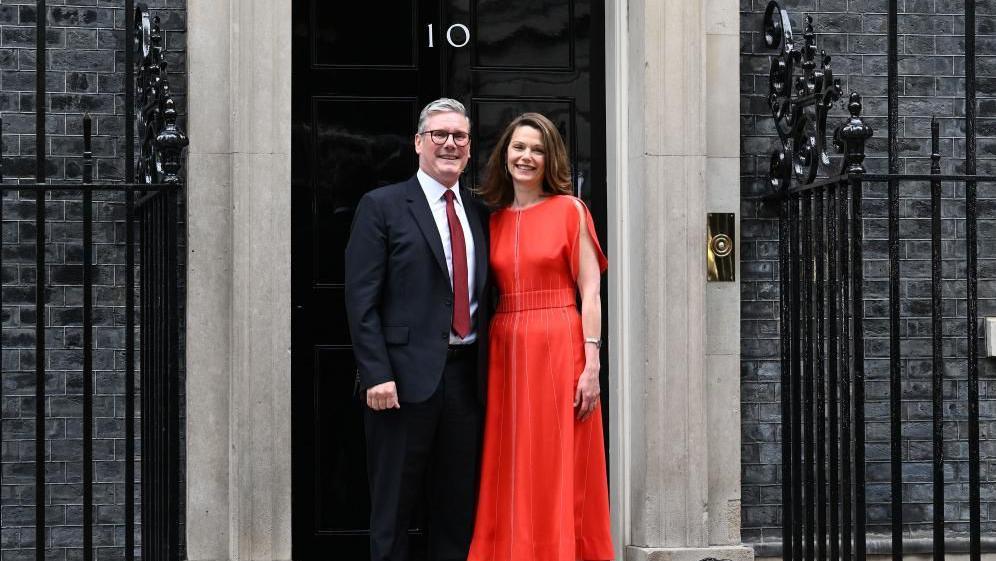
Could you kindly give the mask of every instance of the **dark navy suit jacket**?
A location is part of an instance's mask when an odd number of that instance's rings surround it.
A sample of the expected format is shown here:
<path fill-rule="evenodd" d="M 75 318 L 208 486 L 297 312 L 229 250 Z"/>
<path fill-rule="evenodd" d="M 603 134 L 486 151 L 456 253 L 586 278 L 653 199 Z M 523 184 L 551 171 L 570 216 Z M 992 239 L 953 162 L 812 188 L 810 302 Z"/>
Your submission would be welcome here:
<path fill-rule="evenodd" d="M 427 200 L 415 176 L 407 181 L 378 188 L 364 195 L 358 204 L 345 257 L 345 297 L 360 390 L 392 380 L 396 382 L 400 402 L 421 402 L 431 397 L 439 383 L 446 361 L 452 316 L 453 295 L 441 239 Z M 488 216 L 486 208 L 462 188 L 461 198 L 473 237 L 475 249 L 475 289 L 478 305 L 475 317 L 478 346 L 478 395 L 483 395 L 487 358 L 487 339 L 490 314 L 486 288 L 488 276 Z"/>

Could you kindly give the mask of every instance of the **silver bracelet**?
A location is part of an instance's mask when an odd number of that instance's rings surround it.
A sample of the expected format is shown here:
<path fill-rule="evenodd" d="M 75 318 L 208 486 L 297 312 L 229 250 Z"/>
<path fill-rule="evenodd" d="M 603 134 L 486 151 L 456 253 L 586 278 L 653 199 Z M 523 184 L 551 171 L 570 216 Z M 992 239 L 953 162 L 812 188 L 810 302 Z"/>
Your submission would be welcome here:
<path fill-rule="evenodd" d="M 586 345 L 587 344 L 590 343 L 595 345 L 599 350 L 602 345 L 602 341 L 600 338 L 594 337 L 586 337 L 584 341 Z"/>

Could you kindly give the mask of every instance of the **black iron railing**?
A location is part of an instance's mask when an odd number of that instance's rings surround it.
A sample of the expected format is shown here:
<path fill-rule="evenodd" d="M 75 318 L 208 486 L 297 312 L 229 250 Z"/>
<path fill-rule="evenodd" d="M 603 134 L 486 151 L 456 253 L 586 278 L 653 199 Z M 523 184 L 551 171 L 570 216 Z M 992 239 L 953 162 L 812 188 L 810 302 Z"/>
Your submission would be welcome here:
<path fill-rule="evenodd" d="M 3 183 L 0 152 L 0 193 L 34 193 L 36 278 L 34 284 L 35 332 L 34 548 L 36 561 L 44 561 L 52 542 L 47 535 L 46 422 L 48 398 L 46 380 L 46 291 L 49 286 L 46 246 L 47 201 L 56 195 L 82 201 L 82 345 L 82 481 L 82 554 L 84 561 L 94 560 L 94 269 L 94 195 L 101 194 L 100 204 L 109 204 L 108 194 L 119 195 L 124 209 L 124 258 L 124 422 L 125 430 L 123 515 L 116 523 L 124 527 L 124 559 L 133 561 L 137 550 L 145 560 L 174 561 L 179 560 L 180 436 L 178 244 L 177 207 L 182 184 L 179 174 L 182 150 L 188 141 L 176 125 L 177 115 L 169 90 L 162 34 L 157 17 L 151 17 L 146 6 L 126 3 L 125 56 L 125 182 L 94 182 L 91 116 L 83 116 L 82 182 L 50 183 L 46 176 L 46 1 L 37 0 L 35 174 L 34 182 Z M 142 135 L 137 180 L 134 151 L 136 126 Z M 141 545 L 136 548 L 135 504 L 140 504 Z M 141 482 L 136 481 L 135 464 L 141 464 Z M 141 411 L 136 411 L 136 395 L 141 397 Z M 141 423 L 140 438 L 136 438 L 135 423 Z M 137 349 L 139 381 L 135 383 Z M 140 502 L 135 498 L 136 487 L 140 488 Z M 136 83 L 139 88 L 136 113 Z"/>
<path fill-rule="evenodd" d="M 888 174 L 865 173 L 865 143 L 874 133 L 863 121 L 860 94 L 851 93 L 846 106 L 851 116 L 834 131 L 832 143 L 827 142 L 829 111 L 841 96 L 839 82 L 833 78 L 830 55 L 818 51 L 811 17 L 806 18 L 802 38 L 793 35 L 788 14 L 773 0 L 765 13 L 765 44 L 781 53 L 772 59 L 769 103 L 782 145 L 772 156 L 769 178 L 773 192 L 767 201 L 780 205 L 780 227 L 782 475 L 782 554 L 784 560 L 865 559 L 869 549 L 866 444 L 866 321 L 863 192 L 868 184 L 886 184 L 888 211 L 888 256 L 889 475 L 888 544 L 876 553 L 890 552 L 894 560 L 903 559 L 904 550 L 923 552 L 924 541 L 936 561 L 945 559 L 946 541 L 964 546 L 973 561 L 981 559 L 980 482 L 977 184 L 996 183 L 996 177 L 976 175 L 975 1 L 965 2 L 965 174 L 941 174 L 938 121 L 931 125 L 932 148 L 930 174 L 900 174 L 898 142 L 898 2 L 890 0 L 888 26 Z M 903 429 L 903 387 L 900 273 L 900 185 L 930 181 L 931 234 L 930 321 L 931 355 L 932 539 L 904 544 Z M 944 384 L 956 359 L 966 385 L 969 510 L 968 533 L 960 542 L 946 529 L 944 405 L 953 399 L 945 396 Z M 941 182 L 965 184 L 965 308 L 963 318 L 943 317 Z M 966 358 L 944 356 L 945 325 L 964 322 Z M 841 154 L 836 166 L 830 156 L 829 143 Z"/>

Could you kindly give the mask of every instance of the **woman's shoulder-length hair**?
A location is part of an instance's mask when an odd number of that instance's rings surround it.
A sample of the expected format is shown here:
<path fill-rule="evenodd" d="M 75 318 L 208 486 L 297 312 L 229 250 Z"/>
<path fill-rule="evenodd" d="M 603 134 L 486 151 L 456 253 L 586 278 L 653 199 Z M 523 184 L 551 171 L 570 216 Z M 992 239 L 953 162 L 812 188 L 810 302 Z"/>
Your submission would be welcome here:
<path fill-rule="evenodd" d="M 499 208 L 509 206 L 514 199 L 514 190 L 510 174 L 507 167 L 506 156 L 512 136 L 519 127 L 528 126 L 539 131 L 545 151 L 543 186 L 543 191 L 550 194 L 573 194 L 569 159 L 563 138 L 554 123 L 542 114 L 530 112 L 519 115 L 506 126 L 488 160 L 484 179 L 477 192 L 489 207 Z"/>

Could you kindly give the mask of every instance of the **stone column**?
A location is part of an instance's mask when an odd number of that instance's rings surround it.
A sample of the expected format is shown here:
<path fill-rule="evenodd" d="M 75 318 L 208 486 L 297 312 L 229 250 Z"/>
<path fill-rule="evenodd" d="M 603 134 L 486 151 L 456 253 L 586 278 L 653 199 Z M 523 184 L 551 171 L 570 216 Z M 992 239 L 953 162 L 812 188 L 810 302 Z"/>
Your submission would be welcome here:
<path fill-rule="evenodd" d="M 291 0 L 188 0 L 190 138 L 188 207 L 187 394 L 187 551 L 190 561 L 253 560 L 288 560 L 291 556 L 290 298 L 290 168 Z"/>
<path fill-rule="evenodd" d="M 740 326 L 740 273 L 738 269 L 735 282 L 713 282 L 706 285 L 706 379 L 709 483 L 708 506 L 709 544 L 740 544 L 741 485 Z M 739 115 L 740 94 L 739 83 L 739 5 L 735 0 L 707 0 L 705 28 L 706 120 L 706 211 L 737 214 L 736 253 L 739 257 L 740 170 Z"/>
<path fill-rule="evenodd" d="M 626 560 L 752 559 L 751 549 L 739 545 L 739 292 L 736 284 L 706 287 L 706 212 L 738 210 L 738 10 L 736 0 L 633 0 L 615 8 L 628 7 L 627 25 L 609 22 L 610 76 L 625 83 L 624 92 L 617 83 L 609 86 L 610 103 L 626 106 L 625 117 L 631 125 L 625 130 L 625 149 L 613 169 L 621 192 L 611 194 L 618 273 L 609 312 L 620 316 L 611 327 L 615 343 L 612 363 L 622 379 L 617 382 L 613 431 L 613 467 L 624 472 L 612 482 Z"/>
<path fill-rule="evenodd" d="M 188 135 L 191 140 L 187 160 L 187 209 L 186 380 L 186 522 L 185 527 L 187 552 L 189 561 L 223 561 L 229 558 L 229 397 L 231 366 L 232 176 L 229 87 L 227 82 L 230 46 L 228 28 L 230 13 L 228 1 L 190 0 L 188 4 Z"/>

